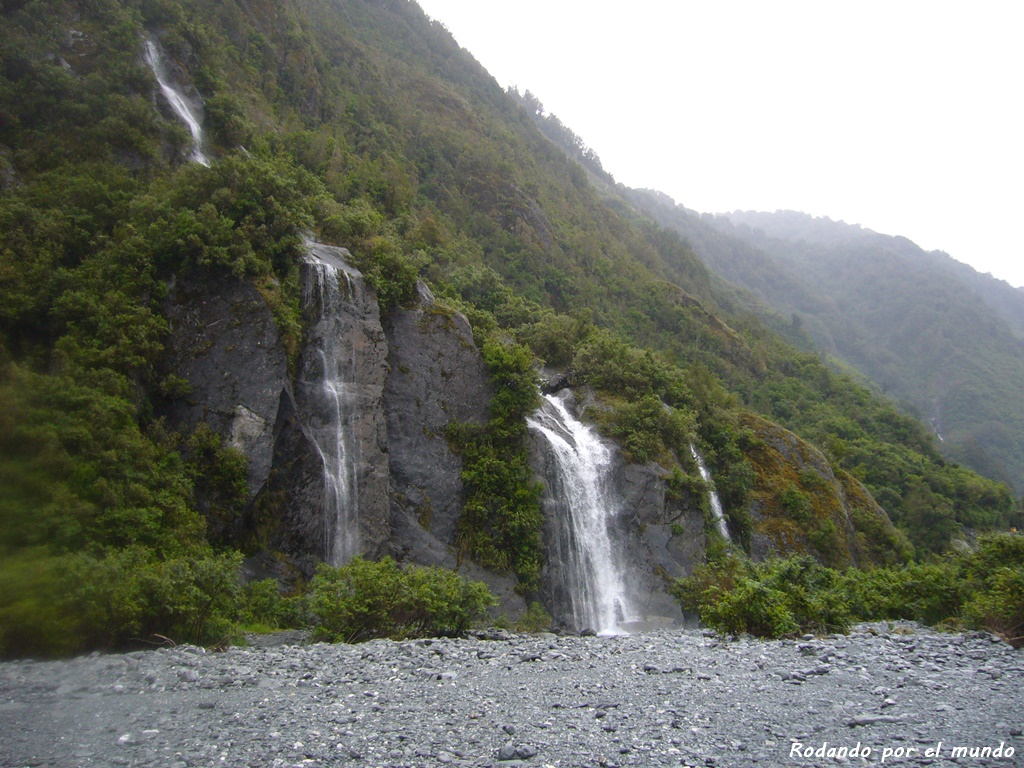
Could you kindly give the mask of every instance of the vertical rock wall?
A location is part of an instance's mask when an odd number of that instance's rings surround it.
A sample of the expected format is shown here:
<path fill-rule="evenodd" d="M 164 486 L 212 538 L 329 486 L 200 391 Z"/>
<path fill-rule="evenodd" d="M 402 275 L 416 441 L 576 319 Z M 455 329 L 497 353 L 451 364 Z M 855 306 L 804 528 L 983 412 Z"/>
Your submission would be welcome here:
<path fill-rule="evenodd" d="M 394 310 L 382 324 L 376 301 L 359 274 L 345 263 L 346 250 L 310 243 L 310 263 L 303 268 L 305 337 L 293 381 L 272 315 L 259 293 L 243 281 L 225 277 L 212 284 L 197 281 L 173 287 L 169 314 L 172 324 L 169 360 L 172 369 L 188 381 L 192 392 L 171 405 L 174 422 L 187 429 L 205 421 L 248 457 L 251 504 L 243 525 L 249 544 L 279 554 L 307 576 L 331 554 L 331 522 L 324 517 L 325 463 L 314 432 L 324 421 L 308 385 L 323 368 L 321 351 L 328 343 L 351 353 L 340 375 L 353 402 L 349 423 L 352 438 L 361 553 L 374 558 L 388 553 L 403 562 L 458 568 L 466 575 L 486 581 L 502 600 L 502 609 L 514 618 L 526 608 L 513 576 L 485 571 L 457 557 L 457 526 L 462 507 L 461 459 L 450 449 L 445 432 L 451 422 L 485 423 L 493 390 L 466 317 L 439 307 L 422 284 L 415 307 Z M 611 479 L 623 502 L 615 533 L 625 549 L 637 605 L 646 620 L 678 620 L 678 607 L 665 590 L 670 579 L 687 574 L 703 553 L 703 523 L 699 511 L 666 499 L 663 472 L 657 467 L 626 466 L 616 458 Z M 326 322 L 314 283 L 325 264 L 338 271 L 346 282 L 338 309 Z M 530 456 L 540 477 L 546 471 L 542 448 L 534 442 Z M 550 584 L 542 596 L 557 613 Z M 255 574 L 270 575 L 276 567 L 254 569 Z"/>
<path fill-rule="evenodd" d="M 170 423 L 180 429 L 190 430 L 204 422 L 224 438 L 227 444 L 242 451 L 249 459 L 248 487 L 250 499 L 257 494 L 268 478 L 273 454 L 274 431 L 281 395 L 288 386 L 287 359 L 272 313 L 256 289 L 241 279 L 228 276 L 208 281 L 197 278 L 183 279 L 171 285 L 166 309 L 171 331 L 166 344 L 168 369 L 187 382 L 189 392 L 169 403 L 168 415 Z"/>
<path fill-rule="evenodd" d="M 677 601 L 668 594 L 667 589 L 674 578 L 689 574 L 704 555 L 703 521 L 699 508 L 690 509 L 666 502 L 664 471 L 655 465 L 626 465 L 616 453 L 608 472 L 611 491 L 617 497 L 619 513 L 609 522 L 609 534 L 627 570 L 628 598 L 634 625 L 656 625 L 680 622 L 682 617 Z M 529 447 L 531 466 L 545 487 L 543 506 L 547 561 L 542 571 L 542 599 L 558 623 L 569 625 L 572 614 L 571 597 L 564 593 L 566 580 L 562 572 L 571 565 L 563 561 L 561 553 L 565 551 L 566 524 L 557 517 L 566 514 L 558 491 L 563 482 L 547 441 L 531 431 Z M 574 410 L 574 398 L 567 398 L 569 410 Z M 627 629 L 632 625 L 628 621 L 621 626 Z"/>
<path fill-rule="evenodd" d="M 283 391 L 275 432 L 273 468 L 264 494 L 255 502 L 251 523 L 261 544 L 288 554 L 304 573 L 311 573 L 317 562 L 331 560 L 335 525 L 325 512 L 329 490 L 324 467 L 324 457 L 316 442 L 316 432 L 329 415 L 321 412 L 323 405 L 310 395 L 308 381 L 322 375 L 322 348 L 336 345 L 351 356 L 343 361 L 341 373 L 349 390 L 348 413 L 343 414 L 351 442 L 348 459 L 354 463 L 352 503 L 358 508 L 359 553 L 372 557 L 381 555 L 390 536 L 387 445 L 382 398 L 386 370 L 387 346 L 375 297 L 363 284 L 362 276 L 345 262 L 346 250 L 310 243 L 311 261 L 302 265 L 303 317 L 308 332 L 297 364 L 296 385 Z M 336 269 L 343 285 L 339 307 L 323 316 L 317 283 L 321 276 L 316 263 Z"/>

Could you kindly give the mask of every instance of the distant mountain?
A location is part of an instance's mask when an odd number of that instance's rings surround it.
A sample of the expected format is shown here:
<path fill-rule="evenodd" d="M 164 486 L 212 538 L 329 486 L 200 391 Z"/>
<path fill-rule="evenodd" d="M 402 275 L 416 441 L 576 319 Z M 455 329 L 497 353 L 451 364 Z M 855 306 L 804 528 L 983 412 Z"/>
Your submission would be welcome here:
<path fill-rule="evenodd" d="M 858 369 L 882 390 L 934 427 L 944 454 L 994 478 L 1006 480 L 1020 490 L 1024 481 L 1024 292 L 938 252 L 925 252 L 908 239 L 880 234 L 863 228 L 795 212 L 758 213 L 740 212 L 716 216 L 699 216 L 648 192 L 632 195 L 657 221 L 682 233 L 715 272 L 748 290 L 812 338 L 820 350 Z"/>

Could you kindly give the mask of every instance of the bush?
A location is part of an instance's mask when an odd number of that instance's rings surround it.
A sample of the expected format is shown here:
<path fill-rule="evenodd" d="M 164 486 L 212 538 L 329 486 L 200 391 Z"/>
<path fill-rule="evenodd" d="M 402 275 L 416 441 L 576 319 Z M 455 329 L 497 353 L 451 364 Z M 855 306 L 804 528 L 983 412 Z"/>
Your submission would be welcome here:
<path fill-rule="evenodd" d="M 552 618 L 540 602 L 531 602 L 526 612 L 523 616 L 516 624 L 516 630 L 524 632 L 541 632 L 550 628 L 553 622 Z"/>
<path fill-rule="evenodd" d="M 542 539 L 541 488 L 529 464 L 526 442 L 526 418 L 539 402 L 537 379 L 532 356 L 525 347 L 489 337 L 483 344 L 483 354 L 495 392 L 489 407 L 489 420 L 486 426 L 451 422 L 446 429 L 446 436 L 453 450 L 461 457 L 464 504 L 458 524 L 458 543 L 460 551 L 484 567 L 512 570 L 520 581 L 519 589 L 526 594 L 537 591 L 543 555 Z"/>
<path fill-rule="evenodd" d="M 466 579 L 451 571 L 437 567 L 399 566 L 389 557 L 375 563 L 358 557 L 341 567 L 321 565 L 310 585 L 309 604 L 316 625 L 316 637 L 334 642 L 357 642 L 380 637 L 458 636 L 485 615 L 488 608 L 497 603 L 485 584 Z"/>
<path fill-rule="evenodd" d="M 159 560 L 150 550 L 136 545 L 101 556 L 83 553 L 54 557 L 42 549 L 24 549 L 7 557 L 0 571 L 0 656 L 9 658 L 25 656 L 46 657 L 62 656 L 93 649 L 117 650 L 148 643 L 224 643 L 232 633 L 237 613 L 238 583 L 237 574 L 241 559 L 238 553 L 214 555 L 207 551 Z"/>
<path fill-rule="evenodd" d="M 867 570 L 850 569 L 843 575 L 843 587 L 849 597 L 852 612 L 857 619 L 867 621 L 910 619 L 934 625 L 957 615 L 963 599 L 964 588 L 955 561 L 947 560 L 925 564 L 915 563 L 900 567 L 890 567 Z"/>
<path fill-rule="evenodd" d="M 852 568 L 842 574 L 803 555 L 755 564 L 735 556 L 721 557 L 714 562 L 697 568 L 692 576 L 677 581 L 673 589 L 684 609 L 696 611 L 704 623 L 720 632 L 735 633 L 745 632 L 764 637 L 778 637 L 799 632 L 843 631 L 850 621 L 909 620 L 996 632 L 1018 647 L 1024 644 L 1024 536 L 1006 533 L 981 536 L 976 550 L 921 563 L 861 570 Z"/>
<path fill-rule="evenodd" d="M 704 623 L 720 632 L 735 634 L 743 633 L 774 638 L 806 632 L 832 632 L 846 630 L 850 620 L 849 610 L 840 588 L 840 574 L 805 556 L 770 560 L 758 565 L 731 555 L 716 563 L 699 567 L 691 577 L 677 581 L 674 590 L 684 609 L 696 611 Z"/>

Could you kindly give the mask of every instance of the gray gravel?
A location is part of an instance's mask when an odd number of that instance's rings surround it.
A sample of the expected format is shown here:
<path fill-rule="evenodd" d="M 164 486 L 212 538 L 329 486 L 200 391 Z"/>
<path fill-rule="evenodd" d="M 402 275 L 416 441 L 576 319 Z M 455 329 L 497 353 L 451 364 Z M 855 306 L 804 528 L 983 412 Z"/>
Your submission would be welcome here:
<path fill-rule="evenodd" d="M 122 655 L 94 655 L 60 662 L 15 662 L 0 665 L 0 766 L 158 766 L 165 768 L 208 766 L 279 768 L 295 766 L 599 766 L 1024 765 L 1024 655 L 988 634 L 943 634 L 914 625 L 860 625 L 850 635 L 789 641 L 726 640 L 698 630 L 666 630 L 621 637 L 564 637 L 487 632 L 469 639 L 237 648 L 219 654 L 188 646 Z M 857 744 L 868 756 L 847 756 Z M 956 747 L 968 748 L 966 756 L 953 758 Z"/>

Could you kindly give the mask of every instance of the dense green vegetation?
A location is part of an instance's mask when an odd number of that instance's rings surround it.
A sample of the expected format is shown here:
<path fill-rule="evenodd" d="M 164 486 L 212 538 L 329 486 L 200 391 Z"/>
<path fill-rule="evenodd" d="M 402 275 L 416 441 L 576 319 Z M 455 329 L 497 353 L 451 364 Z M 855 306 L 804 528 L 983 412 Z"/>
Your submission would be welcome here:
<path fill-rule="evenodd" d="M 538 590 L 543 554 L 541 535 L 541 488 L 529 467 L 526 445 L 526 417 L 537 405 L 537 382 L 532 358 L 524 347 L 494 339 L 483 342 L 482 352 L 490 371 L 495 392 L 491 402 L 488 422 L 485 426 L 455 422 L 449 424 L 448 439 L 463 461 L 462 476 L 465 500 L 458 526 L 458 545 L 461 554 L 486 567 L 513 571 L 519 579 L 521 591 L 528 594 Z"/>
<path fill-rule="evenodd" d="M 164 371 L 167 285 L 178 277 L 232 274 L 253 283 L 271 307 L 293 360 L 302 341 L 296 264 L 306 231 L 349 248 L 386 310 L 409 300 L 420 277 L 448 304 L 468 314 L 497 387 L 486 427 L 454 426 L 449 437 L 464 458 L 465 508 L 459 531 L 463 555 L 517 573 L 526 594 L 536 589 L 542 554 L 537 487 L 526 465 L 523 418 L 535 404 L 534 356 L 564 369 L 599 394 L 595 419 L 636 461 L 660 461 L 677 492 L 699 487 L 687 448 L 692 440 L 705 454 L 742 547 L 752 526 L 745 507 L 756 476 L 748 456 L 757 444 L 743 416 L 750 409 L 779 420 L 826 451 L 831 461 L 865 482 L 923 551 L 941 550 L 965 528 L 994 529 L 1013 520 L 1009 491 L 942 460 L 924 428 L 764 328 L 676 234 L 660 228 L 593 184 L 587 172 L 537 130 L 537 114 L 500 88 L 445 30 L 407 0 L 207 3 L 190 0 L 28 0 L 0 5 L 0 574 L 0 655 L 58 654 L 163 637 L 213 643 L 226 638 L 242 612 L 257 621 L 259 590 L 240 596 L 233 539 L 221 535 L 244 507 L 245 461 L 208 430 L 179 434 L 162 418 L 165 404 L 183 395 L 183 380 Z M 212 167 L 187 164 L 188 135 L 163 108 L 141 52 L 146 35 L 158 38 L 181 81 L 193 85 L 203 100 Z M 460 620 L 388 617 L 397 632 L 454 631 Z M 350 574 L 322 571 L 312 593 L 319 595 L 376 565 L 357 563 Z M 401 582 L 391 563 L 378 577 Z M 335 637 L 355 631 L 338 619 Z"/>
<path fill-rule="evenodd" d="M 1019 491 L 1024 485 L 1024 446 L 1019 439 L 1024 426 L 1024 344 L 1020 325 L 1024 316 L 1024 295 L 1006 284 L 977 273 L 940 252 L 926 253 L 908 240 L 794 212 L 757 213 L 739 212 L 717 217 L 699 217 L 651 194 L 632 195 L 655 219 L 683 234 L 716 272 L 751 291 L 763 303 L 762 317 L 781 316 L 791 325 L 785 331 L 794 338 L 805 337 L 822 353 L 857 369 L 908 412 L 927 420 L 944 439 L 939 447 L 944 456 L 960 461 L 989 477 L 1007 481 Z"/>
<path fill-rule="evenodd" d="M 411 566 L 399 567 L 390 557 L 373 563 L 357 557 L 338 569 L 322 564 L 310 584 L 308 602 L 317 638 L 330 641 L 355 642 L 380 637 L 457 636 L 488 614 L 486 610 L 497 602 L 483 583 L 468 580 L 447 569 Z"/>
<path fill-rule="evenodd" d="M 704 623 L 724 633 L 748 633 L 763 637 L 791 636 L 807 632 L 822 633 L 845 631 L 854 621 L 913 620 L 956 628 L 984 629 L 999 634 L 1017 646 L 1024 645 L 1024 536 L 999 533 L 981 538 L 976 551 L 951 553 L 924 563 L 840 572 L 823 566 L 812 558 L 797 556 L 754 564 L 743 558 L 728 555 L 699 568 L 692 577 L 678 581 L 675 590 L 685 609 L 697 612 Z"/>

